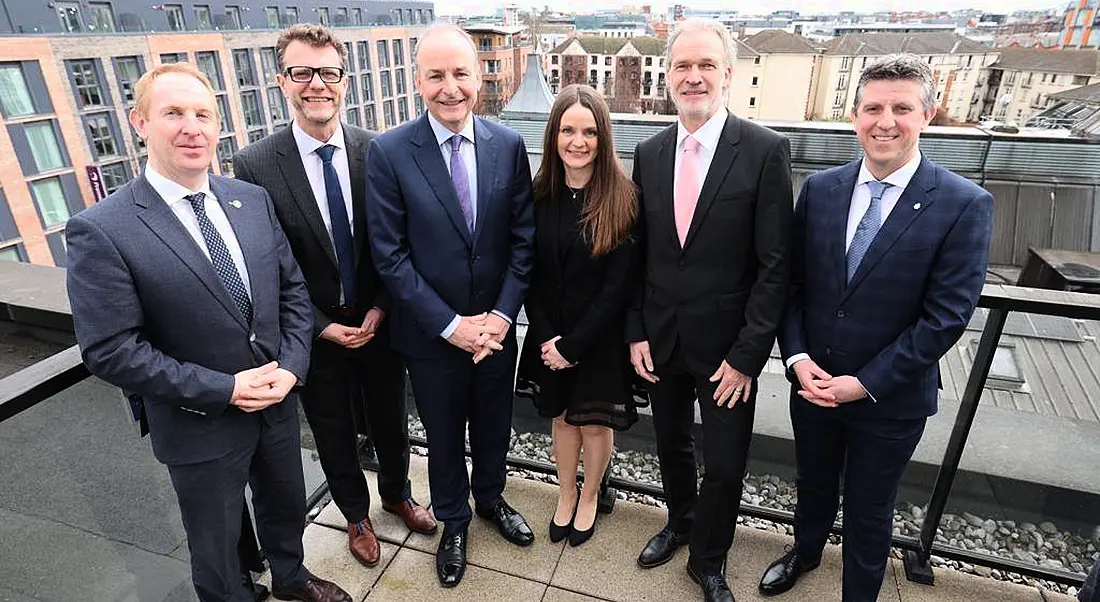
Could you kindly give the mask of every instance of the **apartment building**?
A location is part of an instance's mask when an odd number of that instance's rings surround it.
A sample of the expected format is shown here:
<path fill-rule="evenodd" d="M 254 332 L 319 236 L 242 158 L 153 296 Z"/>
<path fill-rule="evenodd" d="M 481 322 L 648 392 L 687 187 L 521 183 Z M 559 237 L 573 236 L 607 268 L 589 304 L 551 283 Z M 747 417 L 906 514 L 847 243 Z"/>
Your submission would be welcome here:
<path fill-rule="evenodd" d="M 582 36 L 568 39 L 550 52 L 547 74 L 551 90 L 555 95 L 563 87 L 574 83 L 591 85 L 603 94 L 613 113 L 675 113 L 666 91 L 666 81 L 664 51 L 667 40 L 653 37 L 638 37 L 627 39 L 598 36 Z"/>
<path fill-rule="evenodd" d="M 483 83 L 479 95 L 475 112 L 484 115 L 497 115 L 509 101 L 521 81 L 527 62 L 527 56 L 534 51 L 534 40 L 529 39 L 527 27 L 516 25 L 467 25 L 462 27 L 472 36 L 478 51 L 478 59 L 481 65 Z"/>
<path fill-rule="evenodd" d="M 1064 17 L 1064 25 L 1060 41 L 1060 45 L 1065 48 L 1095 48 L 1100 45 L 1100 32 L 1095 32 L 1096 29 L 1100 29 L 1100 0 L 1073 0 L 1068 4 Z"/>
<path fill-rule="evenodd" d="M 935 79 L 935 101 L 944 116 L 956 121 L 976 122 L 980 116 L 980 94 L 976 97 L 975 92 L 983 87 L 985 70 L 997 60 L 999 50 L 987 47 L 954 33 L 881 33 L 844 35 L 825 42 L 825 49 L 819 74 L 811 119 L 846 120 L 853 105 L 860 75 L 867 66 L 885 55 L 904 52 L 916 54 L 927 60 Z"/>
<path fill-rule="evenodd" d="M 728 107 L 734 114 L 751 119 L 801 121 L 811 118 L 818 76 L 822 63 L 823 46 L 804 37 L 781 30 L 768 30 L 737 40 L 737 58 L 728 100 Z"/>
<path fill-rule="evenodd" d="M 1044 110 L 1053 102 L 1050 97 L 1060 92 L 1100 82 L 1100 56 L 1096 49 L 1031 49 L 1014 48 L 1001 50 L 999 59 L 989 67 L 988 81 L 982 93 L 982 115 L 997 121 L 1017 123 L 1022 126 L 1032 116 Z"/>
<path fill-rule="evenodd" d="M 114 33 L 78 33 L 0 36 L 0 259 L 65 266 L 63 230 L 67 218 L 112 192 L 142 170 L 147 151 L 128 123 L 128 113 L 134 102 L 134 83 L 148 70 L 163 63 L 190 61 L 206 74 L 214 85 L 221 118 L 221 136 L 216 151 L 215 173 L 231 174 L 231 156 L 240 148 L 289 124 L 293 111 L 277 86 L 275 48 L 278 28 L 245 30 L 134 34 Z M 423 102 L 415 92 L 413 59 L 416 41 L 424 26 L 343 27 L 337 30 L 348 51 L 348 87 L 345 121 L 379 131 L 390 128 L 423 113 Z"/>

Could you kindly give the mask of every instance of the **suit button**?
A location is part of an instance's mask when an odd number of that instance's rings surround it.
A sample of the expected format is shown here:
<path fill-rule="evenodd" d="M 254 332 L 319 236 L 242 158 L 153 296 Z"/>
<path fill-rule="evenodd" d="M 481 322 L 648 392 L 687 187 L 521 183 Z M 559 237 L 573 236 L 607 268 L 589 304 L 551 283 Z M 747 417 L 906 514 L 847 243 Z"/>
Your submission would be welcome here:
<path fill-rule="evenodd" d="M 831 355 L 831 348 L 827 347 L 825 351 L 826 355 Z"/>
<path fill-rule="evenodd" d="M 249 341 L 251 342 L 255 342 L 256 341 L 256 337 L 255 333 L 251 333 L 249 337 Z"/>
<path fill-rule="evenodd" d="M 836 317 L 842 319 L 846 317 L 846 313 L 842 310 L 838 310 L 836 313 Z"/>
<path fill-rule="evenodd" d="M 478 255 L 473 255 L 472 257 L 472 261 L 477 262 L 480 258 L 480 256 Z"/>

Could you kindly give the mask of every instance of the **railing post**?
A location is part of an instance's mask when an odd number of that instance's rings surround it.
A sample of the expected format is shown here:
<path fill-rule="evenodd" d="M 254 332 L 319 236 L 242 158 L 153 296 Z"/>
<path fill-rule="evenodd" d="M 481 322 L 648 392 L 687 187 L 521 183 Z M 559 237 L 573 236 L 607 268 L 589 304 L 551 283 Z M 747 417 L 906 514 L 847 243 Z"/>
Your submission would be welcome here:
<path fill-rule="evenodd" d="M 928 585 L 934 585 L 934 577 L 930 561 L 935 536 L 940 524 L 969 434 L 972 427 L 989 372 L 1009 311 L 1000 308 L 990 310 L 980 339 L 954 425 L 924 518 L 919 539 L 920 551 L 905 551 L 904 566 L 908 580 Z"/>

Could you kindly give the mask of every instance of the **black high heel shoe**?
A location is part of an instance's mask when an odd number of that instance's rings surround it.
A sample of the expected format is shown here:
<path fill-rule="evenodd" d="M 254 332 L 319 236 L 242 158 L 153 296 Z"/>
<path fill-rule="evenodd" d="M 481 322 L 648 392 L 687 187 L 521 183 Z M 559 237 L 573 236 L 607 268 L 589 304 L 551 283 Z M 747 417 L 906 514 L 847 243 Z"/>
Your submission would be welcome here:
<path fill-rule="evenodd" d="M 572 524 L 576 514 L 580 498 L 580 491 L 578 487 L 577 498 L 569 523 L 566 525 L 557 525 L 554 520 L 552 515 L 549 527 L 549 538 L 552 543 L 557 543 L 561 541 L 571 534 L 572 530 Z"/>
<path fill-rule="evenodd" d="M 568 542 L 571 547 L 576 547 L 581 545 L 587 541 L 593 536 L 595 527 L 599 514 L 598 508 L 593 520 L 592 525 L 587 529 L 582 531 L 577 529 L 573 526 L 576 518 L 577 509 L 575 509 L 573 519 L 570 525 L 570 529 L 568 535 Z M 580 499 L 578 496 L 577 508 L 579 509 Z"/>

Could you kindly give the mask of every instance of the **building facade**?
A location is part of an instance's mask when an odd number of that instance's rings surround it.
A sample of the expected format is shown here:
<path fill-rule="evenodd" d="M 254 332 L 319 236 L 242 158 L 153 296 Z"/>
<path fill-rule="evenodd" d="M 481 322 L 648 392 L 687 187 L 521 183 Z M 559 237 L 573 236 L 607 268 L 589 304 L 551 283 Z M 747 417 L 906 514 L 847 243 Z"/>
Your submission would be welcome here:
<path fill-rule="evenodd" d="M 550 52 L 547 71 L 551 91 L 555 94 L 563 87 L 573 84 L 587 84 L 603 94 L 613 113 L 657 113 L 666 114 L 675 112 L 666 90 L 665 60 L 664 53 L 667 40 L 653 37 L 638 37 L 627 39 L 597 36 L 571 37 Z"/>
<path fill-rule="evenodd" d="M 463 28 L 471 35 L 477 47 L 483 82 L 474 112 L 485 115 L 497 115 L 509 101 L 522 80 L 528 55 L 534 51 L 534 40 L 528 39 L 526 26 L 517 25 L 468 25 Z"/>
<path fill-rule="evenodd" d="M 728 107 L 734 114 L 751 119 L 799 121 L 811 119 L 818 77 L 821 67 L 824 48 L 806 38 L 780 30 L 767 30 L 737 41 L 737 58 L 728 100 Z"/>
<path fill-rule="evenodd" d="M 1049 107 L 1053 101 L 1050 96 L 1100 81 L 1100 58 L 1096 49 L 1015 49 L 1003 49 L 998 60 L 990 66 L 986 86 L 982 93 L 983 116 L 996 121 L 1017 123 L 1022 126 L 1028 119 Z"/>
<path fill-rule="evenodd" d="M 1064 17 L 1064 25 L 1060 45 L 1065 48 L 1095 48 L 1100 45 L 1100 32 L 1094 33 L 1094 29 L 1100 29 L 1100 0 L 1072 0 L 1067 7 Z"/>

